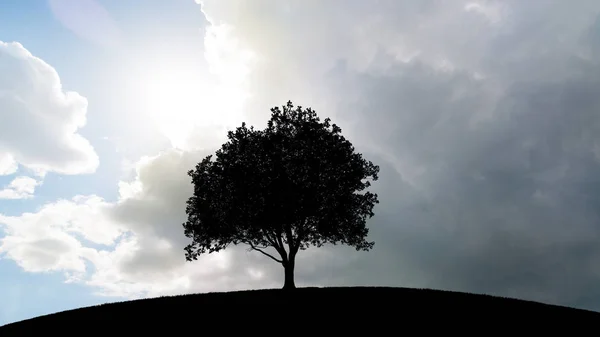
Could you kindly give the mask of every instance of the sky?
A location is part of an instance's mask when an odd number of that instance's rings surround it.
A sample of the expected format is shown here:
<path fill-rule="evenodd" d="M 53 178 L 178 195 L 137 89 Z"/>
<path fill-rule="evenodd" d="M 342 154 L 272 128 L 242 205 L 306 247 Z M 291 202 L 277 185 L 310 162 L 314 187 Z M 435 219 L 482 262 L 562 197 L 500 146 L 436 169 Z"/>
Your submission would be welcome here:
<path fill-rule="evenodd" d="M 320 118 L 330 117 L 365 157 L 381 167 L 380 178 L 371 188 L 381 200 L 367 224 L 376 247 L 370 252 L 357 252 L 352 247 L 328 246 L 301 251 L 296 260 L 297 286 L 335 286 L 376 285 L 442 289 L 511 297 L 600 311 L 600 95 L 600 2 L 593 0 L 447 0 L 256 0 L 251 2 L 240 0 L 77 0 L 0 1 L 0 299 L 0 325 L 44 314 L 108 302 L 175 294 L 282 287 L 283 267 L 242 245 L 186 263 L 183 247 L 189 243 L 183 232 L 185 202 L 193 190 L 187 171 L 226 141 L 226 131 L 244 123 L 265 128 L 272 107 L 291 102 L 315 109 Z"/>

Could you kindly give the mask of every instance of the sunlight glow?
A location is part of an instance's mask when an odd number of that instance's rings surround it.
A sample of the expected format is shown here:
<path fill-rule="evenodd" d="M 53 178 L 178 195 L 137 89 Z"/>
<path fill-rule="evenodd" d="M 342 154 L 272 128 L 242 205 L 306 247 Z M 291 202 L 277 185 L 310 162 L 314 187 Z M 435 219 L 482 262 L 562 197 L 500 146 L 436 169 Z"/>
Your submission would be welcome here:
<path fill-rule="evenodd" d="M 185 150 L 213 147 L 226 138 L 226 131 L 241 125 L 244 120 L 244 104 L 248 96 L 248 78 L 256 57 L 254 53 L 244 48 L 231 29 L 225 25 L 211 24 L 205 31 L 203 52 L 197 53 L 184 48 L 168 50 L 148 46 L 135 61 L 141 75 L 134 81 L 143 102 L 141 118 L 147 121 L 170 141 L 173 147 Z"/>
<path fill-rule="evenodd" d="M 182 71 L 165 70 L 167 71 L 157 71 L 145 85 L 148 115 L 159 131 L 169 139 L 174 147 L 187 149 L 198 144 L 188 144 L 196 132 L 206 132 L 210 130 L 217 133 L 222 129 L 231 128 L 240 123 L 243 93 L 237 90 L 219 85 L 210 86 L 203 83 L 201 78 L 196 78 L 186 74 Z"/>

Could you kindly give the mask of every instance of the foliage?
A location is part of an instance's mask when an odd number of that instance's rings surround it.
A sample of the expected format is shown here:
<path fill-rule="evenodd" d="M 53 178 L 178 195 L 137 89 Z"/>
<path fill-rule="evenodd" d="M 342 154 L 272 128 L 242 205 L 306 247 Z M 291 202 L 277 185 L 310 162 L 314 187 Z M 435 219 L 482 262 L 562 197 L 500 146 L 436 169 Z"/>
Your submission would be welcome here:
<path fill-rule="evenodd" d="M 288 102 L 286 106 L 271 108 L 271 117 L 265 130 L 256 130 L 243 124 L 234 131 L 228 131 L 228 140 L 214 155 L 209 155 L 188 172 L 194 186 L 194 192 L 187 202 L 186 212 L 189 219 L 184 223 L 185 235 L 194 241 L 185 248 L 187 261 L 195 260 L 201 254 L 220 251 L 230 245 L 245 244 L 281 263 L 293 262 L 296 252 L 312 246 L 320 247 L 325 243 L 350 245 L 359 250 L 370 250 L 375 243 L 366 241 L 367 233 L 366 220 L 374 215 L 373 209 L 378 200 L 377 195 L 370 192 L 361 193 L 374 181 L 378 179 L 379 167 L 364 159 L 341 133 L 341 129 L 328 118 L 321 122 L 315 111 L 310 108 L 306 109 Z M 262 250 L 271 246 L 280 254 L 281 260 Z"/>

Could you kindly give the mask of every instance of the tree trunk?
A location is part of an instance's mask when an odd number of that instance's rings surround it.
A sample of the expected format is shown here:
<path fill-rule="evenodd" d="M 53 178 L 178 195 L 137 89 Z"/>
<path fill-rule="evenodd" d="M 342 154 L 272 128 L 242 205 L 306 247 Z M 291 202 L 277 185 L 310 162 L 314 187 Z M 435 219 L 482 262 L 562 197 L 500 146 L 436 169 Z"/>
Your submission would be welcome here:
<path fill-rule="evenodd" d="M 283 265 L 284 267 L 284 271 L 285 277 L 283 289 L 294 289 L 296 288 L 294 280 L 294 269 L 295 263 L 294 258 L 292 258 Z"/>

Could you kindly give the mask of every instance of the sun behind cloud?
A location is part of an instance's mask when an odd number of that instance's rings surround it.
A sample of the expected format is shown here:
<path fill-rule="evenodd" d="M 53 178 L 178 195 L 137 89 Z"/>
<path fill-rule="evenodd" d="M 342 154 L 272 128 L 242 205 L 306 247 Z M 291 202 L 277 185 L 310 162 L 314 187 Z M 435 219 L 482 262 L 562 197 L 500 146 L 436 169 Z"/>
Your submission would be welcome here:
<path fill-rule="evenodd" d="M 179 58 L 177 52 L 172 52 L 148 61 L 144 69 L 149 69 L 136 82 L 144 98 L 145 112 L 155 126 L 171 143 L 173 147 L 181 149 L 190 149 L 215 146 L 226 134 L 226 130 L 234 128 L 243 121 L 244 102 L 249 97 L 245 81 L 250 71 L 250 66 L 254 55 L 249 51 L 242 49 L 231 36 L 227 27 L 211 26 L 206 32 L 204 39 L 204 58 L 190 59 Z"/>

